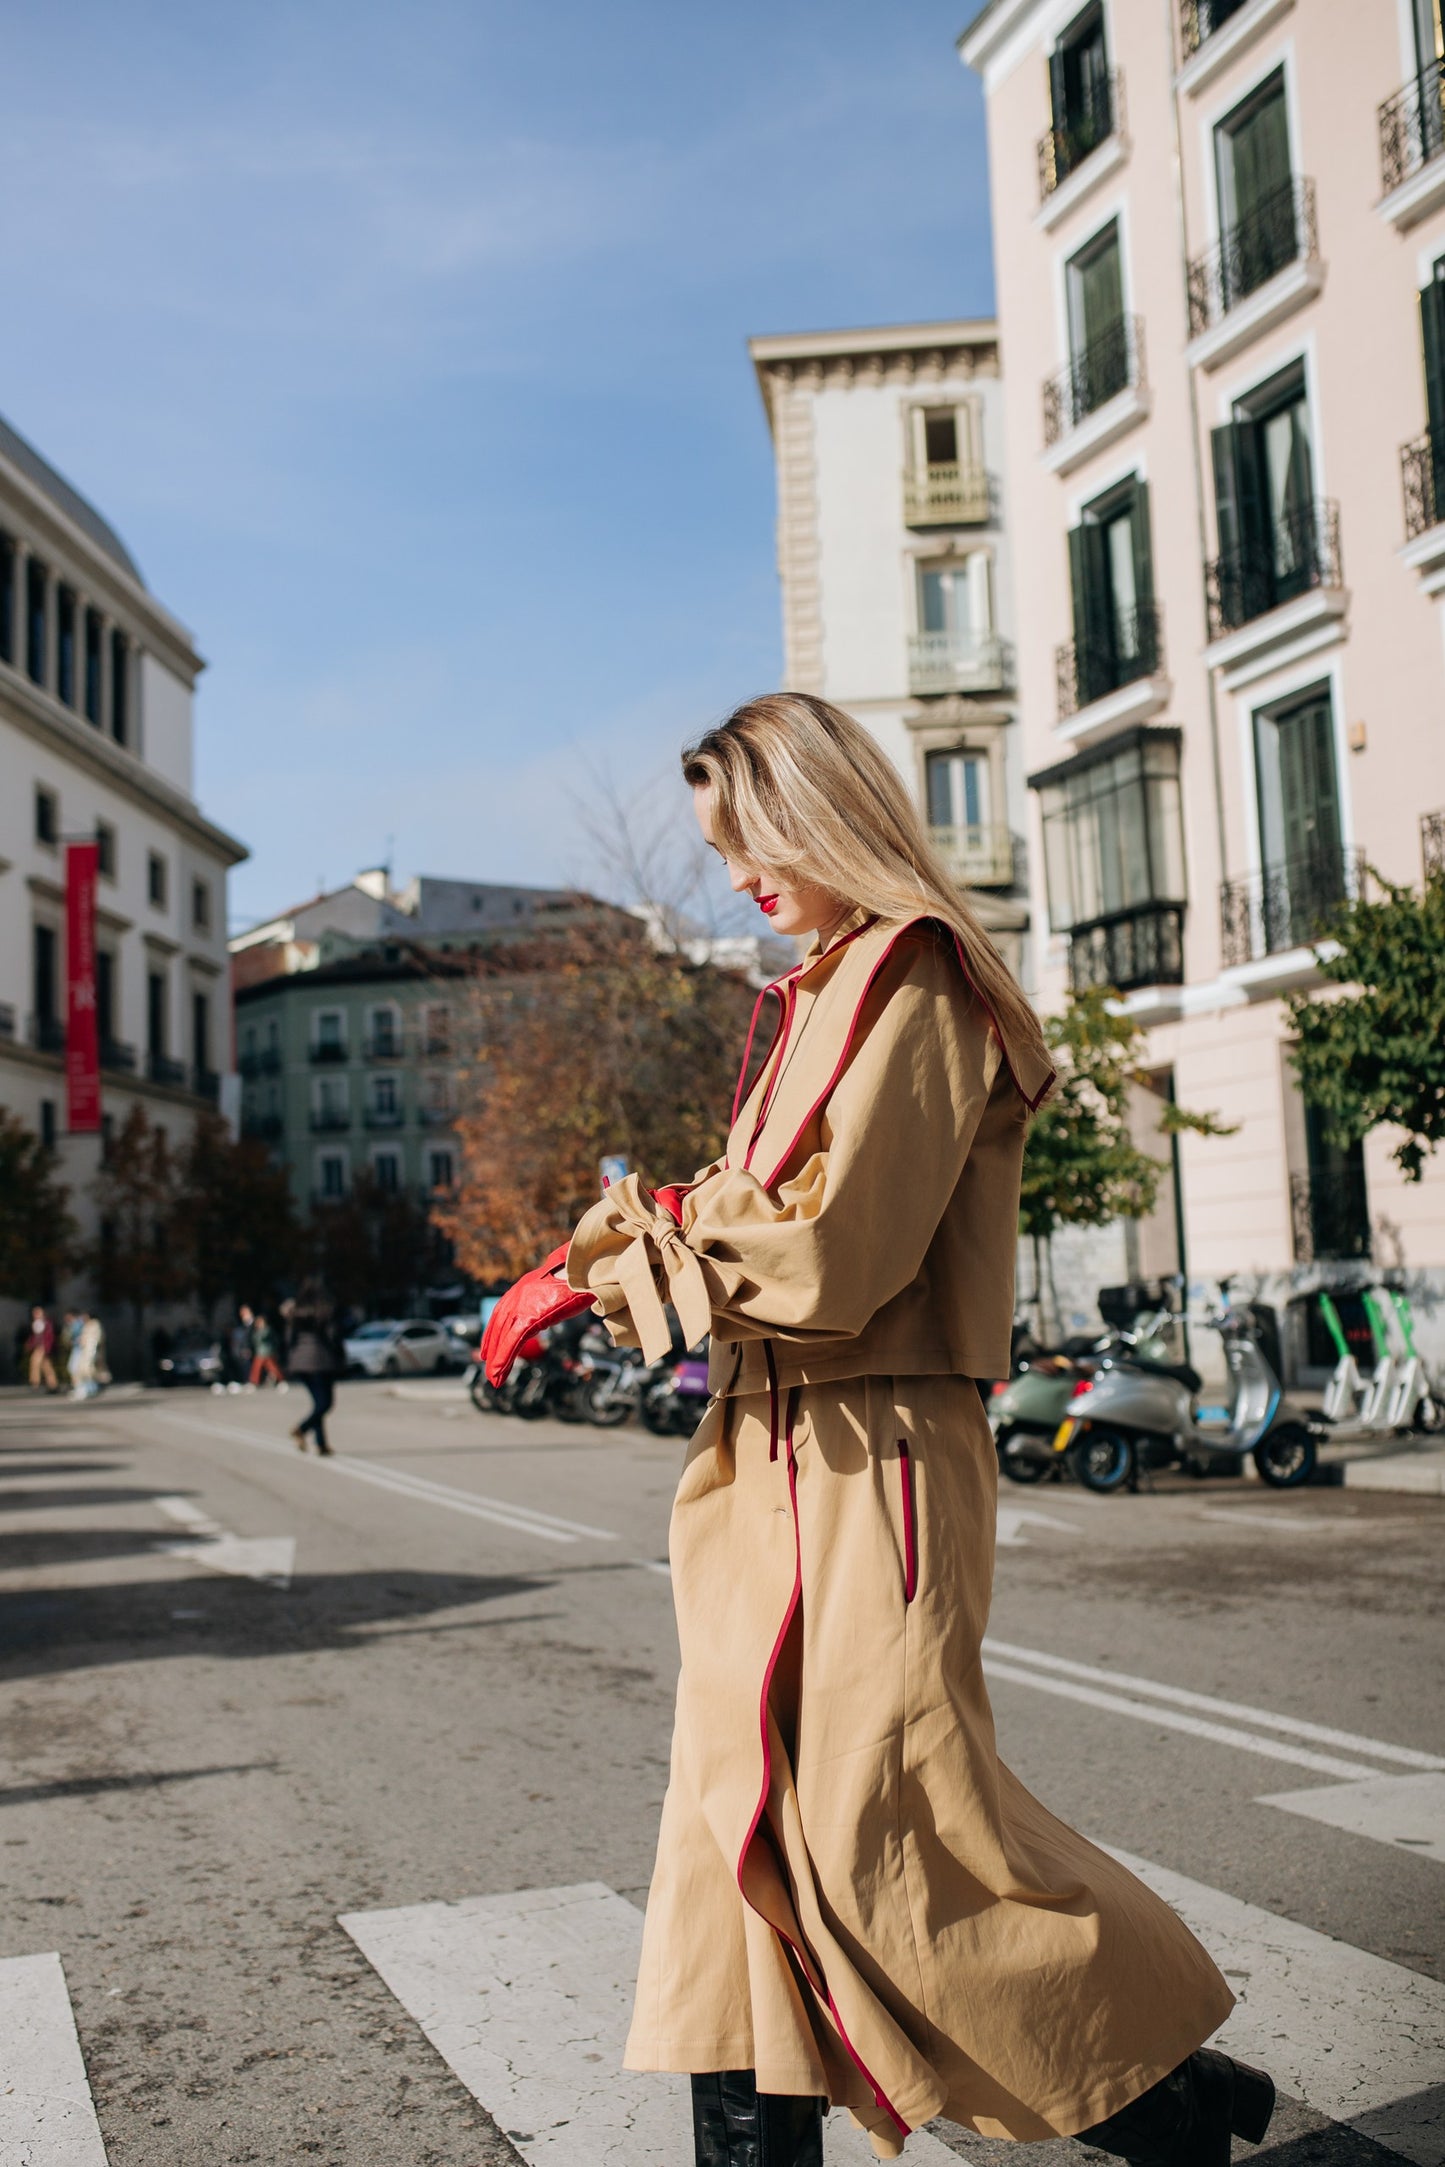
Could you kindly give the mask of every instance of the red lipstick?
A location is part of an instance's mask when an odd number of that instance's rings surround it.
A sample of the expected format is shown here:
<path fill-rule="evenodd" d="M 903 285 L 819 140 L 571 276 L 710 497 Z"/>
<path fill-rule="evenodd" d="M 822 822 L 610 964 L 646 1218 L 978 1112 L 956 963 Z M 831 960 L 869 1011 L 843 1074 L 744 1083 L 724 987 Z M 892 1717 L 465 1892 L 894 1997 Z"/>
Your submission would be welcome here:
<path fill-rule="evenodd" d="M 776 894 L 757 897 L 759 907 L 766 915 L 771 915 L 776 910 L 779 900 Z"/>

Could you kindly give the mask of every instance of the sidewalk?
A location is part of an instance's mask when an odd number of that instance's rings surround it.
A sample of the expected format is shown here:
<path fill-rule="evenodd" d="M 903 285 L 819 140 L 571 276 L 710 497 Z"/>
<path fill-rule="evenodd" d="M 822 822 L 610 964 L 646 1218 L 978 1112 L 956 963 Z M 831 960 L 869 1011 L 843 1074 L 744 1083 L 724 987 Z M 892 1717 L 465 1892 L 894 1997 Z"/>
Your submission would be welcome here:
<path fill-rule="evenodd" d="M 1438 1442 L 1421 1440 L 1346 1459 L 1341 1469 L 1344 1486 L 1378 1491 L 1445 1496 L 1445 1448 Z"/>

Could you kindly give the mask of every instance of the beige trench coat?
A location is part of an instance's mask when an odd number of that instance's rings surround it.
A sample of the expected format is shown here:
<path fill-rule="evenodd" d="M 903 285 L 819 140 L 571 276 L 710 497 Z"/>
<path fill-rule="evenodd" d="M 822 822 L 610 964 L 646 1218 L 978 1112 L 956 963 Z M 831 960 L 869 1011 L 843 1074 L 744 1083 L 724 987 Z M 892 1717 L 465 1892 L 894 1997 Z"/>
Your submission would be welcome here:
<path fill-rule="evenodd" d="M 674 1505 L 670 1544 L 682 1661 L 673 1749 L 626 2065 L 679 2072 L 755 2068 L 763 2091 L 826 2095 L 867 2127 L 878 2157 L 897 2157 L 907 2132 L 941 2113 L 986 2135 L 1034 2139 L 1086 2129 L 1149 2087 L 1213 2032 L 1233 2003 L 1221 1974 L 1176 1916 L 1123 1868 L 1049 1814 L 999 1761 L 980 1655 L 992 1581 L 996 1459 L 974 1379 L 1007 1372 L 1019 1177 L 1026 1112 L 1050 1081 L 1003 1045 L 948 936 L 929 924 L 901 929 L 859 919 L 782 982 L 782 1023 L 759 1076 L 736 1111 L 725 1160 L 696 1179 L 677 1225 L 631 1177 L 583 1218 L 568 1254 L 571 1284 L 593 1290 L 616 1338 L 664 1350 L 663 1295 L 673 1300 L 691 1341 L 712 1330 L 715 1398 L 691 1444 Z"/>

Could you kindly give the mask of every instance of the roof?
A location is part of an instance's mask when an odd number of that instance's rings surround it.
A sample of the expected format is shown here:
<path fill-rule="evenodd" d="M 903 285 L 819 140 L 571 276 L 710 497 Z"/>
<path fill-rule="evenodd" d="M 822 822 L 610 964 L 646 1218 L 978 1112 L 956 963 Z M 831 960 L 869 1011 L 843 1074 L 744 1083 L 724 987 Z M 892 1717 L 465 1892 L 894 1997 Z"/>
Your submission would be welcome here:
<path fill-rule="evenodd" d="M 759 335 L 748 339 L 749 352 L 755 363 L 892 352 L 998 342 L 998 322 L 992 317 L 796 333 Z"/>
<path fill-rule="evenodd" d="M 0 455 L 46 496 L 101 551 L 142 588 L 146 584 L 135 561 L 112 525 L 0 416 Z"/>

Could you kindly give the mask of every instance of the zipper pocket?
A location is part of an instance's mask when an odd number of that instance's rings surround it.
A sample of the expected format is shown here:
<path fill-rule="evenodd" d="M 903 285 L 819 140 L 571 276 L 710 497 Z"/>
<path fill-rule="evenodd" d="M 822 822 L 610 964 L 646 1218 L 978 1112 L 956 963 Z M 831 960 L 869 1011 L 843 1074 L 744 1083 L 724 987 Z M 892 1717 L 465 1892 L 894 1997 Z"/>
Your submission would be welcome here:
<path fill-rule="evenodd" d="M 900 1437 L 897 1445 L 901 1487 L 904 1551 L 904 1603 L 910 1605 L 916 1593 L 918 1576 L 918 1551 L 912 1462 L 907 1441 Z"/>

